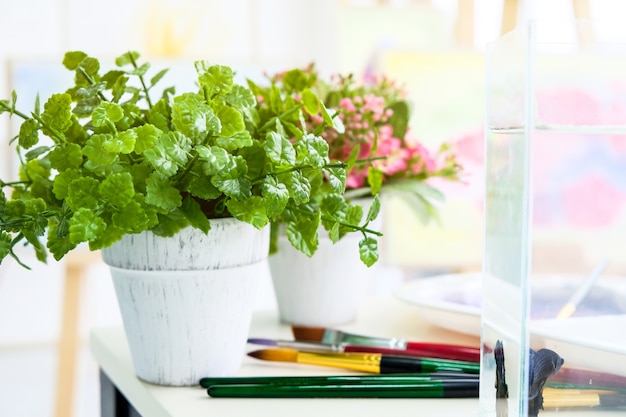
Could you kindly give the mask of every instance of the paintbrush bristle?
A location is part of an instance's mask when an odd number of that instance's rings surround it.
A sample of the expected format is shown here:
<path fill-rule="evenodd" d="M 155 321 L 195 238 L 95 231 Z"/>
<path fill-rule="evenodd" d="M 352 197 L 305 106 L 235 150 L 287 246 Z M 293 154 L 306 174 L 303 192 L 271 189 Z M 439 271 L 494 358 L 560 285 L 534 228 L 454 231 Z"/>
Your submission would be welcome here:
<path fill-rule="evenodd" d="M 285 362 L 297 362 L 298 351 L 291 349 L 260 349 L 262 350 L 253 351 L 248 353 L 248 356 L 263 360 Z"/>
<path fill-rule="evenodd" d="M 322 327 L 313 327 L 292 325 L 291 327 L 293 336 L 294 336 L 295 340 L 300 341 L 318 342 L 322 342 L 326 329 Z"/>

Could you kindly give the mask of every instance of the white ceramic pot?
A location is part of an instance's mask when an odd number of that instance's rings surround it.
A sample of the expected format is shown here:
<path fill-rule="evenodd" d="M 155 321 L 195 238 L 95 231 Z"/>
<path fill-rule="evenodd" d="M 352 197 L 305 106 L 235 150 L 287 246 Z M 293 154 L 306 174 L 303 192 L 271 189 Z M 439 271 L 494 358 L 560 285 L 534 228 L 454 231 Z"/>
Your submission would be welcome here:
<path fill-rule="evenodd" d="M 235 374 L 241 365 L 251 320 L 258 280 L 267 270 L 267 256 L 269 249 L 269 229 L 258 230 L 247 224 L 230 218 L 211 220 L 212 227 L 207 236 L 195 228 L 186 228 L 172 238 L 161 238 L 149 232 L 126 236 L 120 241 L 102 251 L 104 260 L 110 267 L 136 374 L 141 379 L 158 385 L 179 386 L 197 385 L 201 377 L 208 376 L 225 376 Z"/>
<path fill-rule="evenodd" d="M 331 326 L 350 322 L 354 320 L 371 283 L 374 270 L 364 265 L 360 259 L 358 243 L 362 238 L 361 233 L 348 233 L 334 245 L 328 236 L 328 232 L 320 227 L 318 251 L 310 258 L 293 248 L 283 233 L 278 240 L 278 251 L 268 258 L 281 321 L 291 324 L 314 326 Z M 375 230 L 380 230 L 382 223 L 379 216 L 369 227 Z M 364 208 L 365 215 L 371 203 L 371 198 L 359 202 Z"/>

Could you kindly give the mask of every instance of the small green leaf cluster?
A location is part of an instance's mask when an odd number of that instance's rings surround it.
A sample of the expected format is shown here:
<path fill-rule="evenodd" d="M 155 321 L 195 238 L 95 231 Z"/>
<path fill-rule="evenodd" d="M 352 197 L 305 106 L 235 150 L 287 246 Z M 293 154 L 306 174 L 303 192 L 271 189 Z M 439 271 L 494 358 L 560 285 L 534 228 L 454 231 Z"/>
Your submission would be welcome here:
<path fill-rule="evenodd" d="M 364 219 L 361 207 L 351 205 L 344 199 L 346 163 L 328 161 L 328 144 L 315 132 L 307 132 L 303 113 L 325 107 L 313 92 L 309 92 L 304 103 L 272 96 L 272 109 L 260 111 L 252 90 L 235 82 L 233 68 L 196 61 L 197 91 L 177 94 L 174 87 L 164 88 L 155 101 L 153 90 L 168 72 L 164 69 L 149 77 L 150 63 L 139 64 L 138 52 L 129 52 L 117 58 L 115 70 L 103 71 L 98 60 L 78 50 L 65 53 L 62 65 L 75 73 L 74 84 L 64 91 L 50 96 L 41 108 L 37 98 L 33 112 L 26 114 L 16 109 L 17 94 L 13 93 L 11 100 L 0 100 L 0 111 L 23 119 L 18 134 L 13 140 L 22 161 L 18 181 L 0 183 L 0 263 L 7 255 L 16 258 L 14 247 L 20 241 L 29 242 L 42 262 L 49 252 L 58 260 L 81 243 L 87 243 L 92 250 L 108 247 L 125 235 L 150 230 L 161 236 L 171 236 L 184 227 L 192 226 L 208 233 L 211 227 L 211 219 L 231 216 L 261 229 L 269 224 L 286 223 L 293 246 L 312 257 L 317 247 L 317 231 L 320 224 L 329 231 L 335 241 L 348 231 L 363 233 L 360 251 L 363 262 L 371 266 L 378 258 L 375 237 L 381 234 L 366 227 L 378 212 L 378 200 Z M 325 111 L 325 123 L 338 129 L 343 128 L 331 112 Z"/>

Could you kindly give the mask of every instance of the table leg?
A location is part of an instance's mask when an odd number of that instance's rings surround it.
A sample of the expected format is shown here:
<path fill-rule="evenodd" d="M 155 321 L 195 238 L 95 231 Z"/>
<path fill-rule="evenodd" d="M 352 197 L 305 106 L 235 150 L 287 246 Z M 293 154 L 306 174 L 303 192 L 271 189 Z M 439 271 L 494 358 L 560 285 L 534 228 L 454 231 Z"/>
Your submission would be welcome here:
<path fill-rule="evenodd" d="M 141 417 L 139 413 L 134 408 L 127 400 L 104 372 L 100 369 L 100 393 L 101 417 Z"/>

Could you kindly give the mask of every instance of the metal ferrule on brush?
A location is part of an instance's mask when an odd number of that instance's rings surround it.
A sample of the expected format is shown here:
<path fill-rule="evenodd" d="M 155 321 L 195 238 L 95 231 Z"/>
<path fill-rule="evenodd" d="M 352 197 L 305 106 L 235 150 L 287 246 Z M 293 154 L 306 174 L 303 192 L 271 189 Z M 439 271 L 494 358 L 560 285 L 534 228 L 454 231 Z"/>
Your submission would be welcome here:
<path fill-rule="evenodd" d="M 349 355 L 338 353 L 339 354 L 327 353 L 320 354 L 307 352 L 299 352 L 297 358 L 297 362 L 304 364 L 318 365 L 335 367 L 373 373 L 379 373 L 380 371 L 381 356 L 376 354 L 351 354 Z"/>
<path fill-rule="evenodd" d="M 275 346 L 285 348 L 294 349 L 299 351 L 318 352 L 322 353 L 343 352 L 343 345 L 332 345 L 323 343 L 300 341 L 278 341 Z"/>
<path fill-rule="evenodd" d="M 384 338 L 364 336 L 363 335 L 349 334 L 344 333 L 341 338 L 341 340 L 328 340 L 325 336 L 322 341 L 323 343 L 335 345 L 344 344 L 369 346 L 376 347 L 385 347 L 397 349 L 406 349 L 406 341 L 401 339 L 391 338 Z"/>

